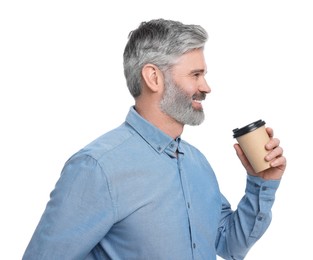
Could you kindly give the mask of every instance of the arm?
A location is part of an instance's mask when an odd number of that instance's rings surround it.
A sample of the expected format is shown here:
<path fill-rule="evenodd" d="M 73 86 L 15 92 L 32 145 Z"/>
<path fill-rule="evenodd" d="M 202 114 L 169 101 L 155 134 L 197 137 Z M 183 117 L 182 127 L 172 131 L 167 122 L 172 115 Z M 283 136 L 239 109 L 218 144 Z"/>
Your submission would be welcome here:
<path fill-rule="evenodd" d="M 114 221 L 114 210 L 106 178 L 102 170 L 97 161 L 88 156 L 73 157 L 67 162 L 57 183 L 53 191 L 50 196 L 50 199 L 38 225 L 26 250 L 23 259 L 27 260 L 44 259 L 84 259 L 87 255 L 106 234 Z"/>
<path fill-rule="evenodd" d="M 286 160 L 283 154 L 283 149 L 279 146 L 280 142 L 278 138 L 273 138 L 273 131 L 270 127 L 266 129 L 270 137 L 270 142 L 266 144 L 266 148 L 269 152 L 265 159 L 271 163 L 271 168 L 256 174 L 239 145 L 238 143 L 234 145 L 237 155 L 248 174 L 247 179 L 247 183 L 245 195 L 238 205 L 236 211 L 231 210 L 230 205 L 224 197 L 222 197 L 223 201 L 222 206 L 222 216 L 217 241 L 217 253 L 226 259 L 243 259 L 253 245 L 264 233 L 270 224 L 271 220 L 271 210 L 275 197 L 275 193 L 279 185 L 282 176 L 286 167 Z"/>
<path fill-rule="evenodd" d="M 271 211 L 275 198 L 275 194 L 280 182 L 279 180 L 267 180 L 257 177 L 248 175 L 246 189 L 244 197 L 240 201 L 236 210 L 232 211 L 231 207 L 228 201 L 222 195 L 222 215 L 217 240 L 216 242 L 217 254 L 226 259 L 244 259 L 245 256 L 254 244 L 265 232 L 270 224 L 272 216 Z"/>

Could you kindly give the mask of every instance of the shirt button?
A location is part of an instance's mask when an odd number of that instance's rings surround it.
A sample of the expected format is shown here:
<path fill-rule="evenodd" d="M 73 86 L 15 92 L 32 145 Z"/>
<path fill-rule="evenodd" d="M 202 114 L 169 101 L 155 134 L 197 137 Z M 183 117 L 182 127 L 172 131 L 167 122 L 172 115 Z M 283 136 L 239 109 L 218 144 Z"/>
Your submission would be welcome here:
<path fill-rule="evenodd" d="M 170 147 L 173 148 L 174 146 L 173 142 L 172 144 L 171 142 Z"/>
<path fill-rule="evenodd" d="M 196 244 L 194 242 L 193 244 L 193 248 L 195 249 L 196 248 Z"/>
<path fill-rule="evenodd" d="M 263 191 L 267 190 L 267 187 L 263 186 L 262 189 Z"/>
<path fill-rule="evenodd" d="M 190 203 L 188 201 L 187 206 L 189 210 L 190 207 Z"/>
<path fill-rule="evenodd" d="M 261 217 L 260 215 L 257 219 L 258 221 L 262 221 L 263 219 L 262 215 Z"/>
<path fill-rule="evenodd" d="M 159 145 L 157 148 L 158 151 L 161 151 L 162 149 Z"/>

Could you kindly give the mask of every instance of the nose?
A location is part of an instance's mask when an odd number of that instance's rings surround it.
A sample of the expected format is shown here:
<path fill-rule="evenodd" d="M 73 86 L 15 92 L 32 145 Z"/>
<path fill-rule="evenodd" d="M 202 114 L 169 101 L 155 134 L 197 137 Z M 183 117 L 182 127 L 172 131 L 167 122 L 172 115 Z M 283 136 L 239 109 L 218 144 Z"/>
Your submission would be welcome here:
<path fill-rule="evenodd" d="M 206 80 L 207 79 L 203 79 L 203 83 L 200 85 L 199 90 L 200 91 L 206 93 L 210 93 L 211 91 L 211 89 Z"/>

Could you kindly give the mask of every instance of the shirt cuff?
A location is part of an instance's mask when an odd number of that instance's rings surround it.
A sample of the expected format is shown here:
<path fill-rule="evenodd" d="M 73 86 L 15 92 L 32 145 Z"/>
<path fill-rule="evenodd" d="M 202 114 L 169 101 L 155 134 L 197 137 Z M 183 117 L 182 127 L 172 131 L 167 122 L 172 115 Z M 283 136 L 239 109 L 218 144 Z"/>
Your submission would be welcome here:
<path fill-rule="evenodd" d="M 274 198 L 276 192 L 279 186 L 280 182 L 280 180 L 266 180 L 260 177 L 253 176 L 249 175 L 247 175 L 247 181 L 246 192 L 261 196 L 262 195 L 269 196 Z"/>
<path fill-rule="evenodd" d="M 252 231 L 250 237 L 257 239 L 260 238 L 267 228 L 271 220 L 271 209 L 275 200 L 275 194 L 280 184 L 280 180 L 266 180 L 262 178 L 254 176 L 248 175 L 247 179 L 247 183 L 246 190 L 247 196 L 255 197 L 257 204 L 256 204 L 258 209 L 255 218 L 255 223 Z"/>

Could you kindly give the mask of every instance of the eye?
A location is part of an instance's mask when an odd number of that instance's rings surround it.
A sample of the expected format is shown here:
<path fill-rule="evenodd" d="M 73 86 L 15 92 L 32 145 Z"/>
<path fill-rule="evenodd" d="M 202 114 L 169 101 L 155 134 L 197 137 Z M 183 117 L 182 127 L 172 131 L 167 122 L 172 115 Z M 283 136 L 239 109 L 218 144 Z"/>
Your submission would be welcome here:
<path fill-rule="evenodd" d="M 190 76 L 192 77 L 196 80 L 198 80 L 200 78 L 205 76 L 206 72 L 205 70 L 200 69 L 196 69 L 192 71 L 191 70 Z"/>
<path fill-rule="evenodd" d="M 196 78 L 199 78 L 201 75 L 201 73 L 195 73 L 192 75 Z"/>

